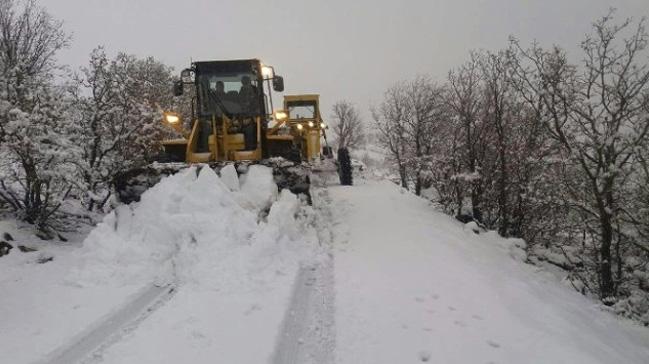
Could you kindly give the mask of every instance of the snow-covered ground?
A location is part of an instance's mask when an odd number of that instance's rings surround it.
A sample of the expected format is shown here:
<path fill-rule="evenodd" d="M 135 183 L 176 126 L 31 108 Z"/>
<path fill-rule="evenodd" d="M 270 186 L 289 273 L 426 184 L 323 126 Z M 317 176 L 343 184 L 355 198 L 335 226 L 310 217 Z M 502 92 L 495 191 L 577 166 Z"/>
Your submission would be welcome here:
<path fill-rule="evenodd" d="M 297 272 L 302 266 L 320 264 L 329 257 L 318 239 L 314 210 L 288 191 L 278 192 L 269 167 L 251 166 L 240 184 L 234 169 L 223 169 L 221 179 L 210 168 L 191 168 L 166 179 L 146 192 L 139 203 L 120 207 L 110 214 L 88 235 L 81 248 L 73 246 L 66 250 L 58 249 L 55 261 L 40 265 L 31 262 L 29 256 L 12 253 L 0 260 L 0 304 L 3 314 L 0 326 L 0 363 L 66 363 L 72 359 L 87 362 L 118 363 L 208 363 L 216 359 L 231 363 L 258 363 L 270 360 L 274 354 L 276 338 L 290 303 Z M 155 287 L 173 287 L 173 294 L 162 302 L 151 302 L 151 307 L 137 306 L 147 318 L 139 319 L 133 303 L 155 291 Z M 103 342 L 83 338 L 105 335 Z M 124 321 L 124 327 L 114 327 L 117 321 Z"/>
<path fill-rule="evenodd" d="M 70 244 L 33 253 L 13 253 L 0 259 L 0 363 L 206 363 L 434 363 L 649 363 L 649 330 L 619 319 L 558 281 L 553 275 L 520 262 L 520 240 L 505 240 L 492 233 L 475 234 L 470 228 L 436 211 L 429 203 L 386 181 L 358 178 L 354 187 L 312 188 L 313 208 L 287 191 L 278 192 L 268 168 L 254 165 L 239 179 L 234 168 L 222 169 L 220 178 L 210 168 L 192 168 L 164 180 L 144 194 L 140 203 L 119 207 L 89 234 L 82 245 Z M 37 265 L 44 253 L 54 255 L 53 261 Z"/>
<path fill-rule="evenodd" d="M 554 278 L 516 260 L 515 248 L 494 234 L 477 235 L 454 220 L 434 210 L 427 202 L 401 190 L 392 183 L 371 181 L 364 185 L 349 187 L 332 187 L 330 191 L 336 211 L 341 211 L 336 231 L 335 259 L 337 363 L 408 363 L 421 362 L 446 363 L 649 363 L 649 333 L 646 329 L 620 320 L 569 288 L 561 285 Z"/>
<path fill-rule="evenodd" d="M 28 229 L 20 229 L 13 220 L 0 221 L 0 231 L 10 233 L 15 241 L 10 241 L 15 247 L 20 243 L 30 248 L 37 248 L 39 251 L 23 253 L 14 248 L 10 254 L 0 258 L 0 349 L 0 363 L 34 363 L 45 354 L 58 348 L 86 328 L 91 326 L 100 318 L 105 316 L 136 293 L 137 288 L 133 286 L 104 285 L 84 288 L 65 279 L 71 268 L 78 264 L 74 252 L 79 249 L 81 236 L 71 236 L 68 243 L 55 243 L 39 241 L 30 234 Z M 53 259 L 40 265 L 39 261 L 46 261 Z"/>
<path fill-rule="evenodd" d="M 169 194 L 168 203 L 163 200 L 159 210 L 175 209 L 168 218 L 160 219 L 153 210 L 143 212 L 142 226 L 152 225 L 158 227 L 165 237 L 157 237 L 150 242 L 165 247 L 179 241 L 182 245 L 163 254 L 169 256 L 178 283 L 178 292 L 173 299 L 156 311 L 135 330 L 101 353 L 102 363 L 209 363 L 213 362 L 236 363 L 261 363 L 269 361 L 273 357 L 278 333 L 291 299 L 292 288 L 301 265 L 317 263 L 321 248 L 315 228 L 309 228 L 314 213 L 308 206 L 300 205 L 296 196 L 285 190 L 278 197 L 269 168 L 252 165 L 241 188 L 242 194 L 231 194 L 211 170 L 204 167 L 196 181 L 178 186 L 169 186 L 169 180 L 163 185 L 168 191 L 150 191 L 147 198 L 163 199 Z M 147 199 L 143 199 L 137 213 L 147 205 Z M 190 173 L 173 179 L 193 178 Z M 169 235 L 169 225 L 178 224 L 172 229 L 175 233 Z M 186 189 L 195 189 L 195 193 L 185 193 Z M 266 207 L 270 207 L 267 216 L 263 216 Z M 158 260 L 152 267 L 165 263 Z M 254 206 L 250 210 L 241 206 Z M 247 201 L 248 196 L 255 198 Z"/>

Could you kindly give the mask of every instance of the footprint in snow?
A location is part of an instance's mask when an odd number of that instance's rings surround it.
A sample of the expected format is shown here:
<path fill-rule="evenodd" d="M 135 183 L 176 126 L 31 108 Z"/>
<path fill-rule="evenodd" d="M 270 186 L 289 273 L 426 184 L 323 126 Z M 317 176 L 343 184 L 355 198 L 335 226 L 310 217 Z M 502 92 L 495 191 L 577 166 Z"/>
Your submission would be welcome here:
<path fill-rule="evenodd" d="M 427 351 L 423 350 L 425 351 L 420 351 L 418 355 L 421 362 L 427 362 L 429 361 L 431 357 L 431 352 L 429 351 Z"/>
<path fill-rule="evenodd" d="M 457 326 L 461 327 L 465 327 L 468 326 L 464 322 L 459 320 L 455 320 L 454 323 Z"/>
<path fill-rule="evenodd" d="M 473 316 L 472 314 L 472 318 L 476 320 L 484 320 L 484 318 L 482 316 L 474 314 Z"/>
<path fill-rule="evenodd" d="M 441 297 L 437 294 L 432 294 L 431 297 L 432 299 L 436 300 L 440 298 Z"/>
<path fill-rule="evenodd" d="M 500 348 L 501 345 L 500 344 L 496 342 L 491 340 L 487 340 L 486 343 L 490 346 L 494 348 Z"/>
<path fill-rule="evenodd" d="M 415 301 L 421 303 L 422 303 L 426 300 L 422 297 L 415 297 Z"/>
<path fill-rule="evenodd" d="M 458 310 L 456 308 L 452 306 L 448 306 L 448 310 L 450 311 L 454 311 Z"/>

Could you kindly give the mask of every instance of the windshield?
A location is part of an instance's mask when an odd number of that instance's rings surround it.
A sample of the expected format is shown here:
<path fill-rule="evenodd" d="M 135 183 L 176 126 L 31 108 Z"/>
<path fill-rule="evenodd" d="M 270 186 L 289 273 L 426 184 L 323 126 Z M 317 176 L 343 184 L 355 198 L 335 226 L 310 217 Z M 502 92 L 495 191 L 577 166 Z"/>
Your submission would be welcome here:
<path fill-rule="evenodd" d="M 316 112 L 315 102 L 311 101 L 302 101 L 298 102 L 292 102 L 287 105 L 290 119 L 314 119 Z"/>
<path fill-rule="evenodd" d="M 248 72 L 218 73 L 214 72 L 204 72 L 199 75 L 197 80 L 199 113 L 202 115 L 213 115 L 221 116 L 223 111 L 228 115 L 232 117 L 241 116 L 254 116 L 260 114 L 261 108 L 261 104 L 263 99 L 260 95 L 260 90 L 257 79 L 252 73 Z"/>

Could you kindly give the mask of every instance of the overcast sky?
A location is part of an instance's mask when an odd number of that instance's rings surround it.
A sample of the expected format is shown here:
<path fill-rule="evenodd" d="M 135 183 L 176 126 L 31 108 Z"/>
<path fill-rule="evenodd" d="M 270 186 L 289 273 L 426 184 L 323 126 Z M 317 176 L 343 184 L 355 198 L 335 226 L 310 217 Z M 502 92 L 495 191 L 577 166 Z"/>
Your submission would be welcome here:
<path fill-rule="evenodd" d="M 91 50 L 98 45 L 104 45 L 111 55 L 121 50 L 141 56 L 152 56 L 180 70 L 189 66 L 190 60 L 257 58 L 276 67 L 277 73 L 285 77 L 286 93 L 320 93 L 324 109 L 323 116 L 328 119 L 330 105 L 341 98 L 353 101 L 368 119 L 370 106 L 379 102 L 385 89 L 394 82 L 427 73 L 442 81 L 449 69 L 463 62 L 471 49 L 481 48 L 495 50 L 507 46 L 508 35 L 515 35 L 526 43 L 536 39 L 545 45 L 558 44 L 574 51 L 595 18 L 603 16 L 610 7 L 618 8 L 618 18 L 649 16 L 649 0 L 421 0 L 415 1 L 349 0 L 293 0 L 281 1 L 237 0 L 40 0 L 55 18 L 64 20 L 66 30 L 74 35 L 71 47 L 58 55 L 61 62 L 76 67 L 85 63 Z"/>

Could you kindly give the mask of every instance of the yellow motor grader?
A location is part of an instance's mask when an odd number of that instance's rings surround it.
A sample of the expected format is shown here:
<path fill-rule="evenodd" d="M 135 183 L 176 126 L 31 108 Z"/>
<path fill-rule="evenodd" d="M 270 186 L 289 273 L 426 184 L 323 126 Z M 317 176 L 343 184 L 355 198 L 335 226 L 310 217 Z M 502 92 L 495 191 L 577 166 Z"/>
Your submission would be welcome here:
<path fill-rule="evenodd" d="M 188 87 L 192 87 L 191 119 L 186 123 L 178 112 L 168 111 L 163 114 L 163 121 L 183 137 L 161 141 L 163 152 L 160 158 L 152 165 L 123 172 L 115 177 L 114 184 L 118 198 L 125 203 L 137 200 L 142 192 L 158 181 L 162 176 L 172 174 L 194 163 L 209 164 L 211 168 L 218 170 L 227 163 L 234 163 L 237 167 L 257 163 L 272 166 L 279 188 L 288 188 L 297 193 L 309 193 L 308 162 L 323 157 L 320 138 L 326 138 L 325 132 L 326 126 L 322 119 L 319 108 L 319 96 L 314 94 L 285 96 L 282 109 L 273 109 L 273 91 L 284 92 L 284 79 L 275 73 L 274 68 L 255 59 L 238 60 L 193 62 L 191 67 L 182 71 L 180 80 L 173 85 L 174 96 L 182 96 Z M 330 148 L 324 147 L 325 154 L 330 154 Z"/>

